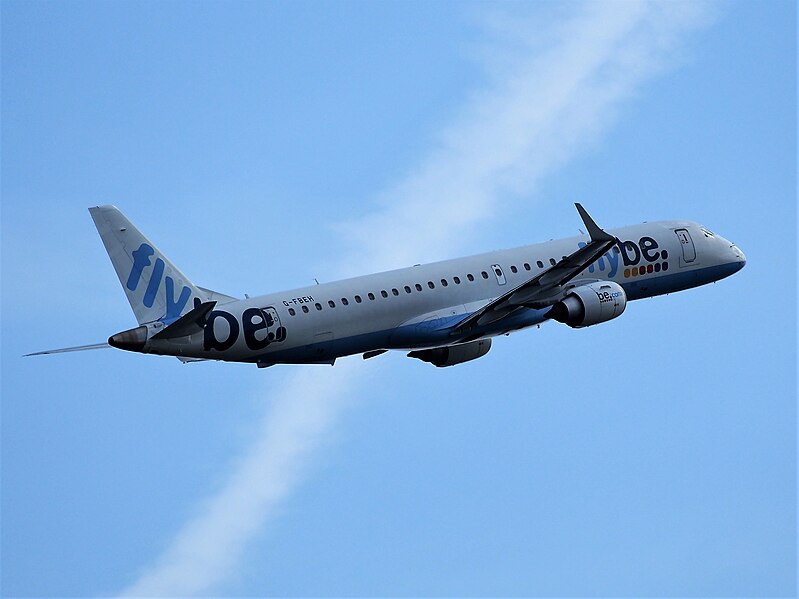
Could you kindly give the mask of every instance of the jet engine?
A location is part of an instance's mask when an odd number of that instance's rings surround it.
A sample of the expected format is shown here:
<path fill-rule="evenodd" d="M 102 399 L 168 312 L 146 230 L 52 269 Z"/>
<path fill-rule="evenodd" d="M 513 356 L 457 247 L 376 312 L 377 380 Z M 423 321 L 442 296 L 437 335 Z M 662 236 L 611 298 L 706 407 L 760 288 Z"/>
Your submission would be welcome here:
<path fill-rule="evenodd" d="M 576 287 L 569 291 L 564 299 L 555 304 L 546 316 L 575 328 L 587 327 L 616 318 L 624 312 L 627 300 L 625 292 L 619 284 L 611 281 L 602 281 Z"/>
<path fill-rule="evenodd" d="M 486 354 L 491 349 L 491 339 L 484 339 L 456 345 L 423 350 L 411 351 L 408 355 L 408 357 L 416 358 L 433 364 L 438 367 L 447 367 L 476 359 Z"/>

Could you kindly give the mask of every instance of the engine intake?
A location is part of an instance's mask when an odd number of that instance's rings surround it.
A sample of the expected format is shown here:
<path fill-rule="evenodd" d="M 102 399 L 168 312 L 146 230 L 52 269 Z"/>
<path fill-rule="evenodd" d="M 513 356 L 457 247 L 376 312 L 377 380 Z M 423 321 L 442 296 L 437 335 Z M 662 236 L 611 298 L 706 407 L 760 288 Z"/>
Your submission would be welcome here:
<path fill-rule="evenodd" d="M 620 285 L 611 281 L 606 281 L 580 286 L 570 290 L 565 298 L 553 306 L 546 316 L 575 328 L 586 327 L 610 320 L 619 316 L 625 311 L 627 301 L 626 294 Z"/>
<path fill-rule="evenodd" d="M 491 339 L 483 339 L 462 344 L 423 350 L 410 351 L 408 357 L 416 358 L 433 364 L 438 367 L 447 367 L 476 359 L 486 354 L 491 349 Z"/>

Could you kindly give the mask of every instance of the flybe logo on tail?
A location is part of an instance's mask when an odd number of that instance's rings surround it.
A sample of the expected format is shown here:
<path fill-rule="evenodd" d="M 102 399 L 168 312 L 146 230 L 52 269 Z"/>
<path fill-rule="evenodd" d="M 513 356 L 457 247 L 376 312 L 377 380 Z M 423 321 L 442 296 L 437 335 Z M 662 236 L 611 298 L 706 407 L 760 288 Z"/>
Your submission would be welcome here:
<path fill-rule="evenodd" d="M 165 262 L 161 258 L 157 258 L 150 274 L 142 301 L 143 305 L 148 308 L 152 308 L 163 278 L 165 282 L 166 312 L 162 320 L 168 323 L 175 319 L 179 318 L 191 295 L 191 289 L 184 285 L 176 301 L 174 293 L 175 289 L 174 279 L 168 275 L 164 277 Z M 126 283 L 126 288 L 132 292 L 136 291 L 143 276 L 144 269 L 152 265 L 151 257 L 155 254 L 154 248 L 146 243 L 142 243 L 137 250 L 132 252 L 133 260 L 133 265 Z"/>

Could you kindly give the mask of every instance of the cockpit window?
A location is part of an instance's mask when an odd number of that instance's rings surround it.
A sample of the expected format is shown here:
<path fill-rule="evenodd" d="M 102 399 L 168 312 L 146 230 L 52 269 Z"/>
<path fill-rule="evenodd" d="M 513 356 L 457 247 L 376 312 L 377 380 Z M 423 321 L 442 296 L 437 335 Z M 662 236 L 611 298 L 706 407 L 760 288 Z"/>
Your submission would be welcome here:
<path fill-rule="evenodd" d="M 711 238 L 715 236 L 713 232 L 703 227 L 700 227 L 700 229 L 705 236 L 706 237 Z"/>

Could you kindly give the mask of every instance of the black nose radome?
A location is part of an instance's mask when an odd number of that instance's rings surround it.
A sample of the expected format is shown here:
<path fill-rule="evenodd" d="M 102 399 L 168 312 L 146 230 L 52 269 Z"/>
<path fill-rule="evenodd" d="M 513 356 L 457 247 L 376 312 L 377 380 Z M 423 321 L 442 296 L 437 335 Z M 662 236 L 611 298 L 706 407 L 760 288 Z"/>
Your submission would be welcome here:
<path fill-rule="evenodd" d="M 108 340 L 109 345 L 124 350 L 136 352 L 141 352 L 147 339 L 147 326 L 141 326 L 136 328 L 124 331 L 111 336 Z"/>

